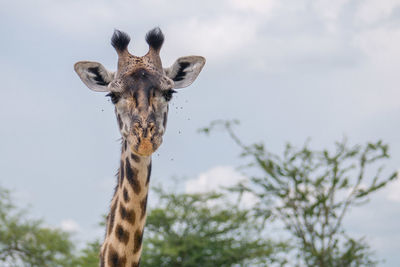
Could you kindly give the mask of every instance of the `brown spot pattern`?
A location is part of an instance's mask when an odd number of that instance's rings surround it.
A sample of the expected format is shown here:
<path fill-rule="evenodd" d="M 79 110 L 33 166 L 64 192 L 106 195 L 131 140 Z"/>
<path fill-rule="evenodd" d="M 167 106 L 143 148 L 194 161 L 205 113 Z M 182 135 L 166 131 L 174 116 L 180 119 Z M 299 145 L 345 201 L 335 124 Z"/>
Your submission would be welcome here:
<path fill-rule="evenodd" d="M 111 209 L 109 216 L 108 229 L 108 234 L 109 236 L 112 231 L 114 225 L 115 215 L 115 211 L 117 206 L 118 198 L 119 197 L 117 197 L 112 206 Z"/>
<path fill-rule="evenodd" d="M 120 187 L 121 187 L 123 183 L 123 180 L 125 175 L 124 164 L 124 163 L 121 159 L 119 174 L 120 172 L 120 181 L 119 179 L 120 183 L 119 182 Z"/>
<path fill-rule="evenodd" d="M 150 180 L 152 166 L 152 162 L 150 162 L 147 168 L 147 175 L 146 186 L 149 184 Z"/>
<path fill-rule="evenodd" d="M 129 209 L 125 208 L 122 204 L 120 204 L 119 211 L 120 211 L 120 215 L 122 220 L 126 220 L 128 222 L 133 225 L 135 222 L 135 211 L 133 209 Z"/>
<path fill-rule="evenodd" d="M 140 161 L 140 157 L 133 153 L 131 153 L 131 156 L 132 160 L 133 160 L 137 163 L 141 162 Z"/>
<path fill-rule="evenodd" d="M 120 114 L 117 115 L 117 120 L 119 125 L 119 129 L 122 130 L 123 126 L 123 122 L 122 122 Z"/>
<path fill-rule="evenodd" d="M 115 233 L 118 239 L 121 243 L 127 244 L 129 240 L 129 232 L 124 230 L 124 228 L 120 225 L 118 224 L 115 229 Z"/>
<path fill-rule="evenodd" d="M 140 251 L 142 243 L 143 232 L 138 229 L 138 230 L 135 231 L 134 236 L 134 246 L 133 253 L 135 253 L 135 254 Z"/>
<path fill-rule="evenodd" d="M 129 202 L 130 200 L 129 194 L 126 188 L 124 186 L 123 193 L 123 197 L 125 202 Z"/>
<path fill-rule="evenodd" d="M 136 194 L 139 194 L 141 190 L 141 186 L 138 179 L 138 171 L 136 168 L 132 167 L 131 166 L 128 158 L 126 158 L 126 163 L 125 161 L 126 169 L 126 177 L 131 186 L 133 190 Z"/>
<path fill-rule="evenodd" d="M 120 257 L 118 253 L 110 244 L 108 248 L 108 257 L 107 261 L 109 266 L 112 267 L 121 267 L 125 266 L 126 262 L 126 257 L 124 256 Z"/>
<path fill-rule="evenodd" d="M 141 211 L 141 215 L 140 219 L 143 219 L 145 217 L 147 204 L 147 199 L 148 195 L 146 195 L 146 196 L 140 203 Z"/>

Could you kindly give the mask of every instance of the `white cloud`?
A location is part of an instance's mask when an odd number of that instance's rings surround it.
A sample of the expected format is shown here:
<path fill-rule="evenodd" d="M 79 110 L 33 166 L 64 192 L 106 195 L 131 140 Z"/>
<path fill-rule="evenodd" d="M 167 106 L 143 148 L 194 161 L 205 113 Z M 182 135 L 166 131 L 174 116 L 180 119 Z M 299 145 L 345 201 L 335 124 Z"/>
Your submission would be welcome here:
<path fill-rule="evenodd" d="M 8 12 L 18 14 L 20 21 L 30 23 L 41 24 L 45 28 L 49 28 L 67 34 L 79 34 L 84 33 L 93 36 L 93 33 L 103 28 L 115 18 L 115 8 L 105 1 L 97 1 L 95 5 L 90 1 L 61 1 L 39 0 L 34 2 L 30 1 L 24 1 L 24 4 L 19 1 L 9 2 L 7 9 Z M 20 8 L 22 4 L 25 8 Z"/>
<path fill-rule="evenodd" d="M 399 105 L 400 93 L 397 86 L 400 81 L 398 73 L 400 57 L 400 50 L 398 49 L 400 42 L 400 28 L 392 27 L 379 26 L 370 29 L 366 29 L 354 35 L 353 40 L 353 45 L 363 52 L 367 60 L 360 70 L 364 78 L 359 80 L 360 83 L 359 88 L 353 91 L 362 97 L 362 101 L 363 109 L 373 113 L 379 110 L 389 110 L 398 109 Z"/>
<path fill-rule="evenodd" d="M 235 185 L 240 182 L 246 182 L 247 178 L 238 172 L 231 166 L 217 166 L 209 170 L 200 174 L 196 178 L 188 180 L 185 185 L 185 193 L 195 193 L 218 192 L 222 192 L 224 187 L 230 187 Z M 256 198 L 252 194 L 248 193 L 243 193 L 241 201 L 241 205 L 248 208 L 256 204 L 257 202 Z M 228 201 L 234 201 L 237 199 L 237 195 L 230 193 L 227 197 Z"/>
<path fill-rule="evenodd" d="M 64 219 L 60 224 L 60 228 L 64 231 L 68 232 L 73 233 L 79 232 L 81 228 L 80 227 L 77 222 L 71 219 Z"/>
<path fill-rule="evenodd" d="M 229 0 L 229 2 L 233 7 L 234 8 L 243 11 L 248 11 L 256 13 L 266 14 L 269 13 L 280 4 L 280 1 L 272 0 L 245 0 L 247 1 L 239 0 Z"/>
<path fill-rule="evenodd" d="M 129 2 L 123 1 L 112 2 L 101 0 L 94 5 L 91 1 L 58 1 L 40 0 L 33 3 L 25 0 L 23 11 L 18 3 L 8 5 L 9 12 L 19 14 L 22 20 L 40 22 L 45 27 L 77 37 L 84 35 L 88 38 L 98 35 L 110 34 L 113 27 L 121 27 L 128 32 L 133 28 L 143 28 L 147 25 L 160 25 L 168 34 L 168 42 L 176 42 L 169 46 L 177 53 L 198 53 L 216 62 L 221 60 L 236 58 L 241 55 L 246 59 L 246 64 L 260 66 L 264 60 L 275 69 L 278 62 L 285 66 L 291 65 L 291 61 L 314 56 L 320 59 L 331 53 L 328 61 L 337 58 L 343 50 L 343 36 L 349 29 L 344 27 L 340 16 L 350 0 L 339 0 L 335 1 L 323 0 L 310 1 L 304 0 L 286 5 L 277 0 L 227 0 L 216 3 L 208 0 L 201 4 L 185 2 L 178 6 L 159 0 Z M 390 15 L 394 8 L 399 5 L 398 0 L 376 1 L 370 0 L 361 3 L 355 16 L 357 20 L 364 23 L 375 18 L 385 18 Z M 391 45 L 390 52 L 397 51 L 398 43 L 383 38 L 380 44 L 371 43 L 370 47 L 376 47 L 382 51 L 388 50 L 381 47 Z M 153 12 L 140 12 L 151 9 Z M 309 24 L 318 20 L 318 24 Z M 320 26 L 325 25 L 321 33 Z M 39 12 L 28 12 L 34 9 Z M 373 35 L 373 40 L 378 40 Z M 346 57 L 350 54 L 341 55 Z"/>
<path fill-rule="evenodd" d="M 396 58 L 400 58 L 400 53 L 398 47 L 400 40 L 400 29 L 393 27 L 386 27 L 382 26 L 369 29 L 365 30 L 355 35 L 353 44 L 360 48 L 363 52 L 367 54 L 374 64 L 388 65 L 391 66 L 391 61 Z"/>
<path fill-rule="evenodd" d="M 334 0 L 336 1 L 328 0 L 317 0 L 311 2 L 315 12 L 322 18 L 323 23 L 324 23 L 326 28 L 329 32 L 334 33 L 340 30 L 340 25 L 338 21 L 345 5 L 350 1 L 348 0 Z"/>
<path fill-rule="evenodd" d="M 213 191 L 217 192 L 221 192 L 221 187 L 227 187 L 232 186 L 246 179 L 246 177 L 239 173 L 231 166 L 217 166 L 207 171 L 199 174 L 197 178 L 188 180 L 186 183 L 185 188 L 186 193 L 201 193 Z"/>
<path fill-rule="evenodd" d="M 363 1 L 360 7 L 356 13 L 356 21 L 360 24 L 372 24 L 377 22 L 380 20 L 384 19 L 390 15 L 395 8 L 399 8 L 400 4 L 398 0 L 387 0 L 383 1 L 379 0 L 367 0 Z"/>
<path fill-rule="evenodd" d="M 258 24 L 255 20 L 244 17 L 224 14 L 217 17 L 212 17 L 207 19 L 193 18 L 188 18 L 184 23 L 177 21 L 173 23 L 168 27 L 169 39 L 176 42 L 173 49 L 183 51 L 180 53 L 189 53 L 193 51 L 202 55 L 215 62 L 219 60 L 228 58 L 243 52 L 242 50 L 246 51 L 246 47 L 252 42 L 256 40 L 256 35 Z"/>
<path fill-rule="evenodd" d="M 318 1 L 313 1 L 311 2 L 315 9 L 323 18 L 330 20 L 334 20 L 338 19 L 339 16 L 342 9 L 349 1 L 350 0 L 337 0 L 333 1 L 329 0 L 316 0 Z"/>
<path fill-rule="evenodd" d="M 246 208 L 249 208 L 257 204 L 258 202 L 257 198 L 253 195 L 247 192 L 246 192 L 242 194 L 241 205 Z"/>

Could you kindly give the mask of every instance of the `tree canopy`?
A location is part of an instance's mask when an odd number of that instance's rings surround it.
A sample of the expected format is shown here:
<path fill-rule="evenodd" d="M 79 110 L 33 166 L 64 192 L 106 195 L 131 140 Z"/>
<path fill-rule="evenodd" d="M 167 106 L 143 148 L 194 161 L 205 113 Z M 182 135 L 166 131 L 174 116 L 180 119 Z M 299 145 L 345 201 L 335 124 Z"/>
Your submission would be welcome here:
<path fill-rule="evenodd" d="M 343 220 L 351 208 L 365 204 L 371 194 L 386 186 L 390 182 L 397 178 L 397 171 L 384 175 L 382 162 L 389 158 L 388 146 L 381 141 L 369 142 L 364 145 L 349 145 L 347 141 L 336 142 L 333 149 L 312 150 L 308 141 L 300 148 L 287 144 L 281 156 L 268 151 L 263 143 L 257 143 L 246 145 L 236 134 L 232 126 L 238 123 L 234 121 L 213 121 L 210 126 L 200 130 L 208 135 L 217 127 L 222 127 L 242 150 L 241 156 L 250 159 L 249 167 L 258 170 L 259 176 L 250 175 L 249 180 L 232 188 L 231 191 L 241 193 L 245 192 L 250 193 L 258 199 L 260 204 L 254 208 L 256 217 L 278 221 L 283 224 L 284 228 L 293 238 L 292 247 L 297 258 L 296 263 L 301 266 L 372 266 L 378 263 L 368 245 L 363 239 L 355 239 L 349 236 L 343 225 Z"/>
<path fill-rule="evenodd" d="M 69 234 L 58 229 L 52 229 L 44 226 L 42 220 L 27 219 L 24 215 L 27 211 L 19 209 L 12 204 L 12 200 L 9 191 L 0 187 L 0 265 L 5 266 L 42 266 L 71 266 L 71 259 L 74 247 Z"/>
<path fill-rule="evenodd" d="M 143 255 L 142 261 L 144 266 L 180 266 L 185 267 L 206 266 L 258 266 L 279 261 L 275 255 L 287 248 L 284 243 L 274 242 L 260 234 L 261 229 L 255 219 L 248 215 L 249 211 L 239 209 L 235 203 L 227 203 L 222 194 L 208 193 L 197 194 L 167 193 L 157 187 L 157 194 L 160 200 L 156 208 L 150 211 L 147 219 Z"/>

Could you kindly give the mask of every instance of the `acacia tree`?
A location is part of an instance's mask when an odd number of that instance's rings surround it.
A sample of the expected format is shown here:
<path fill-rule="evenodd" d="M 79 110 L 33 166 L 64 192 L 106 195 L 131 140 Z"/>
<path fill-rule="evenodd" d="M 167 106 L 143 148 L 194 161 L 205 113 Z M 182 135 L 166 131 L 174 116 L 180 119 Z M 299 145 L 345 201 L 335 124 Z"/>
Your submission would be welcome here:
<path fill-rule="evenodd" d="M 28 210 L 17 207 L 13 204 L 13 200 L 9 191 L 0 186 L 0 266 L 9 267 L 99 267 L 99 259 L 100 241 L 96 240 L 92 242 L 87 243 L 85 247 L 81 249 L 76 249 L 69 233 L 56 228 L 46 227 L 42 220 L 27 218 Z"/>
<path fill-rule="evenodd" d="M 371 194 L 382 188 L 397 177 L 396 171 L 386 176 L 382 175 L 383 168 L 380 163 L 389 158 L 388 146 L 380 141 L 363 145 L 349 146 L 346 141 L 336 142 L 333 151 L 327 150 L 312 150 L 307 142 L 302 148 L 298 149 L 288 144 L 281 156 L 269 152 L 262 143 L 245 145 L 235 133 L 232 127 L 238 121 L 213 121 L 210 126 L 200 130 L 207 134 L 217 127 L 222 127 L 242 150 L 241 156 L 249 158 L 251 162 L 248 166 L 262 172 L 260 176 L 252 176 L 247 183 L 240 183 L 229 190 L 241 193 L 246 192 L 253 194 L 261 203 L 255 209 L 255 216 L 272 219 L 279 220 L 295 241 L 294 247 L 298 265 L 327 267 L 334 266 L 373 266 L 377 264 L 369 247 L 362 238 L 357 240 L 349 236 L 343 226 L 343 219 L 352 207 L 365 204 Z"/>
<path fill-rule="evenodd" d="M 27 266 L 31 267 L 35 266 L 39 267 L 48 266 L 72 266 L 71 261 L 73 257 L 73 243 L 71 242 L 69 234 L 57 229 L 53 229 L 43 226 L 43 221 L 28 219 L 24 215 L 27 211 L 19 209 L 12 204 L 12 200 L 9 191 L 0 187 L 0 266 Z"/>
<path fill-rule="evenodd" d="M 143 266 L 153 267 L 172 266 L 180 267 L 249 266 L 263 266 L 273 264 L 280 264 L 276 255 L 285 250 L 287 246 L 282 242 L 274 242 L 261 236 L 259 226 L 253 218 L 248 215 L 249 211 L 239 208 L 233 203 L 227 203 L 220 194 L 210 193 L 194 194 L 168 193 L 156 187 L 156 190 L 159 200 L 156 208 L 151 210 L 147 218 L 142 261 Z"/>

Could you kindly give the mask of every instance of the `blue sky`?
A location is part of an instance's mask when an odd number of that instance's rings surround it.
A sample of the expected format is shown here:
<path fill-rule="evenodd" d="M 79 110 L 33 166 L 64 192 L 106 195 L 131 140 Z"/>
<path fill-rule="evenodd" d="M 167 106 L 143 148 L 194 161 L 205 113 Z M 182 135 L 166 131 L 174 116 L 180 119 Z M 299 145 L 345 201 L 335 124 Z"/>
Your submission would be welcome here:
<path fill-rule="evenodd" d="M 3 100 L 0 106 L 0 185 L 14 190 L 20 204 L 33 206 L 32 216 L 44 218 L 48 224 L 75 231 L 77 240 L 101 237 L 104 230 L 94 227 L 106 210 L 112 193 L 119 157 L 119 135 L 112 105 L 102 93 L 92 92 L 83 85 L 73 70 L 73 63 L 82 60 L 98 61 L 111 70 L 115 70 L 117 57 L 109 42 L 114 28 L 128 32 L 132 38 L 129 51 L 140 56 L 148 51 L 143 37 L 149 29 L 159 25 L 167 38 L 160 54 L 165 66 L 172 64 L 177 57 L 188 55 L 200 55 L 207 58 L 206 66 L 194 84 L 180 91 L 172 101 L 167 132 L 162 146 L 154 156 L 152 183 L 168 186 L 175 190 L 183 190 L 193 187 L 213 188 L 232 181 L 228 177 L 241 177 L 234 168 L 240 164 L 238 148 L 222 133 L 207 137 L 198 134 L 197 129 L 216 119 L 240 119 L 238 134 L 250 142 L 263 141 L 270 150 L 279 153 L 287 141 L 300 145 L 310 136 L 316 148 L 329 146 L 346 135 L 351 144 L 382 139 L 390 145 L 392 157 L 387 163 L 388 170 L 400 169 L 400 62 L 400 0 L 335 0 L 288 0 L 157 1 L 53 1 L 47 0 L 27 1 L 0 1 L 0 33 L 2 37 L 0 68 Z M 356 236 L 365 235 L 378 256 L 387 260 L 382 266 L 398 266 L 400 245 L 398 226 L 400 218 L 400 183 L 396 182 L 374 197 L 367 206 L 352 210 L 346 221 L 347 228 Z"/>

